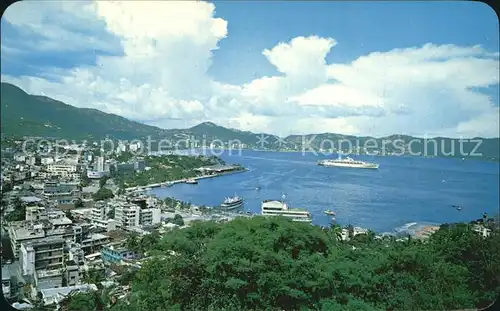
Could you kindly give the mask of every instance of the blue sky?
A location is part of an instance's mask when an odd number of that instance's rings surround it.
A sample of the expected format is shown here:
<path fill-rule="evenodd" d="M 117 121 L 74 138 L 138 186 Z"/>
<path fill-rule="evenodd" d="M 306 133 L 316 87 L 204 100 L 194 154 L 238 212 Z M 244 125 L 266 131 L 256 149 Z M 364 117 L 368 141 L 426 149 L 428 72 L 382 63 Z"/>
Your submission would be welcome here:
<path fill-rule="evenodd" d="M 437 44 L 480 45 L 493 52 L 499 50 L 499 41 L 498 20 L 494 11 L 486 5 L 479 2 L 439 1 L 428 3 L 416 1 L 374 2 L 368 1 L 294 1 L 287 3 L 276 1 L 255 3 L 243 1 L 216 1 L 216 16 L 222 16 L 229 22 L 228 29 L 231 35 L 220 43 L 220 50 L 215 53 L 214 64 L 210 72 L 216 78 L 229 83 L 243 83 L 260 76 L 276 74 L 275 68 L 267 62 L 260 52 L 264 49 L 300 35 L 307 36 L 312 34 L 335 38 L 339 43 L 335 48 L 335 53 L 329 53 L 326 58 L 328 62 L 351 62 L 361 55 L 377 51 L 387 51 L 397 48 L 413 47 L 430 42 Z M 249 63 L 255 65 L 255 72 L 249 71 L 244 67 L 240 70 L 233 70 Z"/>
<path fill-rule="evenodd" d="M 163 127 L 181 127 L 208 120 L 237 128 L 268 131 L 281 134 L 317 131 L 330 131 L 364 135 L 374 130 L 379 136 L 395 132 L 419 135 L 429 134 L 498 136 L 498 104 L 498 73 L 491 69 L 498 65 L 499 35 L 498 18 L 492 9 L 480 2 L 340 2 L 320 1 L 267 2 L 215 1 L 213 6 L 201 4 L 181 10 L 175 15 L 167 15 L 181 7 L 180 3 L 149 9 L 156 12 L 161 33 L 151 35 L 146 9 L 144 21 L 133 30 L 133 39 L 125 29 L 128 21 L 119 18 L 116 10 L 137 10 L 131 7 L 114 7 L 95 4 L 61 4 L 34 3 L 11 6 L 2 19 L 2 80 L 15 83 L 31 93 L 42 93 L 76 106 L 89 106 L 137 120 L 155 120 L 154 124 Z M 135 61 L 126 65 L 127 55 L 150 49 L 160 52 L 148 60 Z M 112 94 L 96 89 L 96 81 L 101 81 L 100 89 L 117 83 L 128 84 L 126 90 Z M 66 92 L 61 90 L 68 83 L 81 82 L 83 72 L 89 86 Z M 452 83 L 439 75 L 467 75 L 463 82 Z M 403 109 L 415 112 L 406 122 L 396 111 Z M 435 117 L 450 110 L 454 111 L 446 122 Z M 169 22 L 183 15 L 194 22 Z M 421 102 L 415 100 L 415 94 L 423 94 Z M 289 46 L 283 50 L 276 49 L 281 43 Z M 373 83 L 376 79 L 385 81 L 382 86 Z M 186 119 L 180 123 L 172 123 L 172 119 Z M 182 34 L 186 37 L 173 35 L 173 29 Z M 300 45 L 300 36 L 309 44 Z M 225 110 L 234 111 L 234 115 L 225 115 Z M 431 76 L 426 86 L 424 74 Z M 224 28 L 217 19 L 227 22 Z M 420 68 L 426 68 L 427 72 L 416 72 Z M 294 65 L 303 73 L 295 73 Z M 404 72 L 415 72 L 406 77 Z M 456 103 L 458 97 L 464 103 Z"/>

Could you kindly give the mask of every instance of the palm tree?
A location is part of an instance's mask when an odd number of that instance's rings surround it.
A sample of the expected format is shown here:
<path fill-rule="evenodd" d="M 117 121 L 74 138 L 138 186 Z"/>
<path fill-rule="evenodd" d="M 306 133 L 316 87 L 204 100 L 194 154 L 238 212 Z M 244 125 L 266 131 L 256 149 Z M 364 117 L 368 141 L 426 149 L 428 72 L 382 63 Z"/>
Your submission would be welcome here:
<path fill-rule="evenodd" d="M 133 233 L 127 238 L 125 244 L 127 249 L 133 251 L 138 251 L 139 249 L 140 243 L 138 235 Z"/>
<path fill-rule="evenodd" d="M 332 234 L 336 239 L 338 241 L 342 241 L 342 227 L 340 225 L 336 224 L 332 224 L 330 228 L 330 230 Z"/>

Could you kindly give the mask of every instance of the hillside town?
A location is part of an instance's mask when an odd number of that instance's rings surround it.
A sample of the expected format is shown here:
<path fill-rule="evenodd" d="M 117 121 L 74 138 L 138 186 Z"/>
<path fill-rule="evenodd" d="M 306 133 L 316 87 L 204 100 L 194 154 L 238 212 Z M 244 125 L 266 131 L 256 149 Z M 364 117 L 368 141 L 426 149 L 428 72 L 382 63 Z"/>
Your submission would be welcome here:
<path fill-rule="evenodd" d="M 137 149 L 136 145 L 121 145 L 112 153 L 105 156 L 98 154 L 96 146 L 74 145 L 70 151 L 62 155 L 49 147 L 30 151 L 22 150 L 24 140 L 17 140 L 13 146 L 2 149 L 1 191 L 2 195 L 2 286 L 4 295 L 17 309 L 30 308 L 35 305 L 56 306 L 71 293 L 94 291 L 103 286 L 113 286 L 114 292 L 111 296 L 120 299 L 125 297 L 129 289 L 126 282 L 120 282 L 120 278 L 127 269 L 137 269 L 148 257 L 130 241 L 149 235 L 159 235 L 175 228 L 185 228 L 194 220 L 208 220 L 225 221 L 233 217 L 227 213 L 206 213 L 209 207 L 200 207 L 171 198 L 162 200 L 146 191 L 152 187 L 167 187 L 175 183 L 189 181 L 181 176 L 169 174 L 168 168 L 161 172 L 165 178 L 164 182 L 140 186 L 128 187 L 126 183 L 118 184 L 119 176 L 136 176 L 151 170 L 150 163 L 157 163 L 148 156 L 131 156 L 129 152 Z M 184 170 L 190 179 L 207 178 L 230 172 L 241 170 L 241 167 L 221 164 L 217 159 L 200 156 L 190 156 L 180 152 L 157 156 L 162 161 L 170 161 L 173 170 L 179 161 L 193 166 Z M 197 163 L 212 164 L 200 167 Z"/>

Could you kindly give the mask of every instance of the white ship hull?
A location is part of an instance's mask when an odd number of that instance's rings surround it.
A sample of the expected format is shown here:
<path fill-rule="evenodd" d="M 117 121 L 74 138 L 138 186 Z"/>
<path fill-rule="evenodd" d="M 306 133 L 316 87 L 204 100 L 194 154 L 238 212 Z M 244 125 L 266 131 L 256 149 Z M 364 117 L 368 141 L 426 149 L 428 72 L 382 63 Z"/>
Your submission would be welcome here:
<path fill-rule="evenodd" d="M 377 164 L 367 163 L 363 164 L 343 163 L 337 163 L 325 161 L 320 161 L 318 164 L 322 166 L 329 167 L 336 167 L 353 168 L 372 169 L 378 169 L 379 165 Z"/>
<path fill-rule="evenodd" d="M 243 201 L 239 201 L 241 202 L 230 204 L 224 204 L 226 203 L 221 204 L 221 208 L 225 209 L 226 210 L 231 210 L 236 209 L 242 206 L 243 206 Z"/>

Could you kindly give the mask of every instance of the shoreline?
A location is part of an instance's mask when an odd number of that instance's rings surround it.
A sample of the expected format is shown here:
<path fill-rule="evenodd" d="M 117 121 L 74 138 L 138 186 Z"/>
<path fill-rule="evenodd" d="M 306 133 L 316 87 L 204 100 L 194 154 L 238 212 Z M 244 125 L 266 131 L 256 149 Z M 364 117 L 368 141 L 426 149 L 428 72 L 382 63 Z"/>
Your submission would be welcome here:
<path fill-rule="evenodd" d="M 357 153 L 356 152 L 349 154 L 344 155 L 363 156 L 390 157 L 411 157 L 431 159 L 435 158 L 450 159 L 463 160 L 461 161 L 469 160 L 492 163 L 500 164 L 500 158 L 484 156 L 479 157 L 469 156 L 462 157 L 462 156 L 429 155 L 428 156 L 424 155 L 400 154 L 386 154 L 378 153 L 380 154 Z M 217 150 L 232 153 L 236 153 L 245 151 L 264 152 L 289 153 L 306 153 L 321 154 L 327 156 L 337 155 L 337 152 L 331 151 L 322 151 L 313 149 L 305 150 L 279 150 L 265 149 L 243 148 L 214 148 L 210 150 Z M 210 148 L 203 149 L 205 148 L 199 147 L 201 148 L 188 149 L 184 149 L 181 151 L 186 151 L 201 150 L 200 155 L 206 155 L 206 150 L 209 150 Z M 221 156 L 218 153 L 217 156 Z"/>
<path fill-rule="evenodd" d="M 159 188 L 165 186 L 169 187 L 173 185 L 181 183 L 185 183 L 186 181 L 191 179 L 196 181 L 198 180 L 211 178 L 218 177 L 231 174 L 241 173 L 249 171 L 246 167 L 244 169 L 225 172 L 207 175 L 192 177 L 194 178 L 186 178 L 177 180 L 160 182 L 161 183 L 155 183 L 142 186 L 138 186 L 126 188 L 125 189 L 126 192 L 143 191 L 149 188 Z"/>

